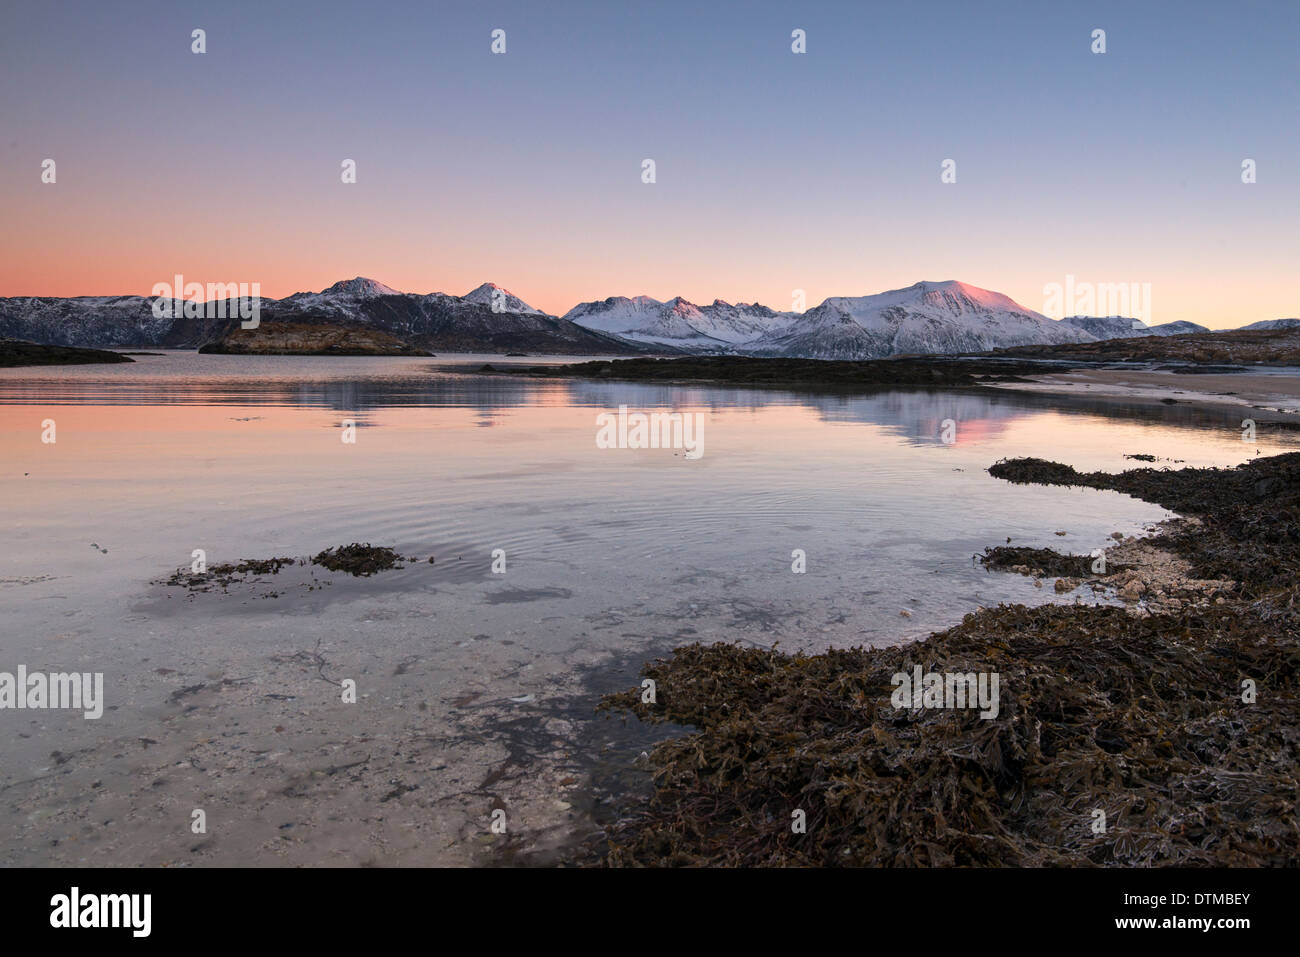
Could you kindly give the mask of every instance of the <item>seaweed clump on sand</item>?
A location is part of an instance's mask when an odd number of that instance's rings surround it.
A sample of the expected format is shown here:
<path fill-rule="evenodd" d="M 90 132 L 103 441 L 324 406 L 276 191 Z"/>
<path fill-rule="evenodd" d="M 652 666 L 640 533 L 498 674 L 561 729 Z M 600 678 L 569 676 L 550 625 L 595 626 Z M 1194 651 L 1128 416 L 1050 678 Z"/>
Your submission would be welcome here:
<path fill-rule="evenodd" d="M 1123 492 L 1199 519 L 1194 523 L 1179 523 L 1150 541 L 1188 560 L 1201 578 L 1231 580 L 1237 583 L 1237 598 L 1259 597 L 1300 582 L 1300 453 L 1290 453 L 1255 460 L 1235 468 L 1135 469 L 1116 474 L 1101 472 L 1081 473 L 1068 466 L 1033 458 L 1006 460 L 989 467 L 990 475 L 1012 482 L 1088 487 Z"/>
<path fill-rule="evenodd" d="M 229 585 L 246 579 L 250 576 L 275 575 L 285 566 L 294 565 L 298 560 L 288 557 L 277 557 L 266 559 L 242 559 L 236 563 L 223 563 L 212 565 L 202 572 L 197 572 L 184 568 L 180 569 L 166 580 L 166 584 L 172 586 L 183 586 L 192 591 L 209 592 L 213 586 L 220 586 L 223 590 Z"/>
<path fill-rule="evenodd" d="M 697 732 L 659 744 L 652 755 L 657 791 L 649 804 L 608 832 L 607 864 L 937 866 L 1160 864 L 1278 864 L 1294 862 L 1298 838 L 1295 809 L 1300 730 L 1295 721 L 1300 649 L 1261 626 L 1245 627 L 1224 607 L 1170 625 L 1155 618 L 1139 619 L 1115 607 L 1010 606 L 969 615 L 962 624 L 918 644 L 878 650 L 837 650 L 806 657 L 732 645 L 690 645 L 642 672 L 656 682 L 657 705 L 644 704 L 639 689 L 608 697 L 600 708 L 632 711 L 645 720 L 695 726 Z M 977 710 L 898 709 L 893 706 L 894 676 L 920 665 L 926 672 L 999 674 L 1000 700 L 995 718 L 982 718 Z M 1241 680 L 1254 679 L 1261 692 L 1253 705 L 1241 701 Z M 805 814 L 806 833 L 794 833 L 792 813 Z M 1104 830 L 1094 830 L 1098 810 L 1106 814 Z"/>
<path fill-rule="evenodd" d="M 1086 577 L 1094 560 L 1091 556 L 1061 554 L 1051 549 L 1026 547 L 997 546 L 992 548 L 987 548 L 978 557 L 981 563 L 987 567 L 997 569 L 1024 570 L 1039 576 Z"/>
<path fill-rule="evenodd" d="M 686 646 L 642 669 L 655 683 L 655 703 L 644 702 L 640 688 L 605 698 L 599 708 L 691 727 L 691 732 L 659 744 L 650 756 L 656 791 L 606 832 L 604 848 L 587 847 L 588 861 L 612 865 L 1101 866 L 1295 865 L 1300 853 L 1297 799 L 1300 791 L 1300 614 L 1296 570 L 1300 565 L 1300 453 L 1255 461 L 1236 469 L 1137 470 L 1113 476 L 1034 459 L 1000 463 L 989 471 L 1006 479 L 1118 489 L 1196 516 L 1195 524 L 1166 534 L 1167 544 L 1202 569 L 1235 572 L 1233 590 L 1210 603 L 1141 616 L 1119 606 L 1001 606 L 972 613 L 959 625 L 914 644 L 882 649 L 848 649 L 807 656 L 723 644 Z M 898 679 L 920 667 L 926 674 L 998 676 L 997 709 L 912 707 L 893 698 Z"/>
<path fill-rule="evenodd" d="M 205 571 L 196 572 L 189 568 L 181 568 L 163 582 L 170 586 L 183 586 L 194 592 L 208 592 L 218 585 L 224 592 L 230 585 L 241 582 L 246 583 L 265 575 L 276 575 L 286 566 L 313 564 L 331 571 L 345 572 L 355 576 L 369 576 L 385 570 L 405 568 L 400 562 L 415 563 L 422 560 L 417 557 L 402 557 L 394 548 L 358 543 L 326 548 L 309 559 L 284 557 L 261 559 L 243 559 L 236 563 L 226 563 L 209 566 Z M 324 586 L 313 577 L 312 588 Z M 435 564 L 435 556 L 429 556 L 428 563 Z"/>
<path fill-rule="evenodd" d="M 358 543 L 324 549 L 311 559 L 312 563 L 333 571 L 344 571 L 356 576 L 369 576 L 385 570 L 401 567 L 398 563 L 404 561 L 403 557 L 392 548 Z"/>

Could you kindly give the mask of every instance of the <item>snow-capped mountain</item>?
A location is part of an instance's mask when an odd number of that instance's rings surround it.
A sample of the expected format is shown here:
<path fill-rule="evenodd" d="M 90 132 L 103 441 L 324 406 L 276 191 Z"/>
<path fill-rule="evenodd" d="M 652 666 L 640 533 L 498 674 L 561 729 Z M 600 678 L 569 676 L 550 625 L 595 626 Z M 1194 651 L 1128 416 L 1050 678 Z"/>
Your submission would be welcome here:
<path fill-rule="evenodd" d="M 797 319 L 785 329 L 747 344 L 744 351 L 758 355 L 837 359 L 875 358 L 898 354 L 980 352 L 1008 346 L 1092 341 L 1095 337 L 1079 329 L 1054 321 L 998 293 L 956 281 L 918 283 L 908 287 L 865 297 L 832 297 Z"/>
<path fill-rule="evenodd" d="M 647 296 L 619 297 L 580 304 L 564 316 L 578 324 L 636 342 L 667 346 L 691 352 L 732 352 L 742 354 L 815 358 L 872 358 L 904 353 L 981 351 L 1008 345 L 1092 341 L 1094 336 L 1026 309 L 1003 295 L 963 283 L 924 283 L 872 296 L 831 298 L 806 313 L 778 312 L 759 304 L 730 304 L 718 299 L 703 308 L 679 297 L 663 302 Z"/>
<path fill-rule="evenodd" d="M 378 281 L 361 276 L 350 280 L 339 281 L 319 292 L 298 292 L 278 301 L 286 307 L 341 316 L 351 316 L 362 301 L 378 296 L 402 294 Z"/>
<path fill-rule="evenodd" d="M 780 313 L 758 304 L 731 304 L 719 299 L 702 308 L 678 296 L 664 303 L 646 295 L 633 298 L 611 297 L 602 301 L 581 303 L 563 317 L 585 327 L 612 334 L 637 342 L 671 346 L 692 351 L 727 351 L 787 327 L 797 316 L 793 313 Z"/>
<path fill-rule="evenodd" d="M 499 310 L 505 312 L 544 314 L 540 311 L 528 304 L 505 288 L 490 282 L 485 282 L 464 296 L 464 301 L 482 304 L 492 307 L 495 300 L 500 299 Z"/>
<path fill-rule="evenodd" d="M 139 296 L 90 296 L 73 298 L 31 297 L 0 298 L 0 337 L 28 340 L 45 344 L 86 347 L 161 344 L 173 324 L 172 318 L 156 318 L 153 313 L 154 298 Z"/>
<path fill-rule="evenodd" d="M 1264 330 L 1291 329 L 1300 327 L 1300 318 L 1280 318 L 1282 319 L 1266 320 L 1259 321 L 1240 327 L 1246 330 Z"/>
<path fill-rule="evenodd" d="M 1149 326 L 1140 320 L 1129 317 L 1119 317 L 1070 316 L 1064 318 L 1059 322 L 1085 331 L 1097 339 L 1132 338 L 1147 336 L 1167 336 L 1209 332 L 1209 328 L 1186 321 L 1177 321 Z"/>
<path fill-rule="evenodd" d="M 645 348 L 544 314 L 507 292 L 504 312 L 492 311 L 493 284 L 483 284 L 466 298 L 440 293 L 424 295 L 402 293 L 372 279 L 359 277 L 334 284 L 319 292 L 298 292 L 279 300 L 261 298 L 258 329 L 242 330 L 235 309 L 224 309 L 221 316 L 187 316 L 175 309 L 176 318 L 154 318 L 153 298 L 136 296 L 65 299 L 22 297 L 0 299 L 0 336 L 53 344 L 91 347 L 120 346 L 210 347 L 207 351 L 274 352 L 282 342 L 328 342 L 337 352 L 348 349 L 348 328 L 369 327 L 363 336 L 358 329 L 356 339 L 383 340 L 392 350 L 407 346 L 420 350 L 553 353 L 597 355 L 638 353 Z"/>
<path fill-rule="evenodd" d="M 679 297 L 663 302 L 647 296 L 617 297 L 577 305 L 564 316 L 577 324 L 633 342 L 696 353 L 732 353 L 745 355 L 860 360 L 907 353 L 951 353 L 983 351 L 1010 346 L 1088 342 L 1109 338 L 1174 335 L 1209 330 L 1188 321 L 1149 326 L 1133 318 L 1074 316 L 1058 321 L 1024 307 L 1002 294 L 958 281 L 920 283 L 876 295 L 831 298 L 805 313 L 778 312 L 757 304 L 730 304 L 720 300 L 701 307 Z"/>
<path fill-rule="evenodd" d="M 743 303 L 731 304 L 716 298 L 712 304 L 698 309 L 700 316 L 692 321 L 692 326 L 713 337 L 734 344 L 744 344 L 775 333 L 790 326 L 801 314 L 793 312 L 779 312 L 757 303 Z"/>
<path fill-rule="evenodd" d="M 1211 331 L 1208 327 L 1187 321 L 1173 321 L 1167 323 L 1159 324 L 1148 327 L 1151 333 L 1158 336 L 1169 336 L 1193 333 L 1207 333 Z"/>
<path fill-rule="evenodd" d="M 1090 342 L 1104 339 L 1210 331 L 1192 322 L 1173 322 L 1149 327 L 1131 318 L 1072 316 L 1057 322 L 1001 294 L 958 281 L 924 282 L 874 295 L 830 298 L 805 313 L 779 312 L 762 305 L 716 301 L 701 307 L 678 296 L 665 302 L 644 296 L 581 303 L 559 318 L 541 312 L 499 285 L 486 282 L 464 296 L 403 293 L 373 279 L 357 276 L 316 292 L 298 292 L 279 300 L 262 298 L 259 311 L 262 323 L 337 329 L 314 337 L 346 345 L 346 327 L 361 323 L 405 346 L 422 350 L 602 354 L 659 352 L 727 354 L 859 360 L 901 354 L 981 352 L 1011 346 Z M 227 309 L 222 316 L 154 316 L 151 296 L 68 297 L 0 297 L 0 336 L 51 344 L 86 347 L 158 346 L 188 348 L 240 339 L 239 346 L 258 346 Z M 1295 328 L 1300 318 L 1251 323 L 1246 329 Z M 283 325 L 267 341 L 291 337 Z"/>
<path fill-rule="evenodd" d="M 664 314 L 664 303 L 647 296 L 626 297 L 614 296 L 598 302 L 582 302 L 566 313 L 564 317 L 585 327 L 630 338 L 638 334 L 641 329 L 656 329 Z"/>
<path fill-rule="evenodd" d="M 644 351 L 643 347 L 534 310 L 529 312 L 493 311 L 491 304 L 438 293 L 426 295 L 380 296 L 361 301 L 351 319 L 379 328 L 419 347 L 435 351 L 497 352 L 504 351 L 562 354 L 626 354 Z"/>
<path fill-rule="evenodd" d="M 1141 321 L 1133 318 L 1117 316 L 1104 317 L 1075 315 L 1065 317 L 1059 320 L 1061 324 L 1082 330 L 1097 339 L 1128 338 L 1152 335 L 1152 329 Z"/>

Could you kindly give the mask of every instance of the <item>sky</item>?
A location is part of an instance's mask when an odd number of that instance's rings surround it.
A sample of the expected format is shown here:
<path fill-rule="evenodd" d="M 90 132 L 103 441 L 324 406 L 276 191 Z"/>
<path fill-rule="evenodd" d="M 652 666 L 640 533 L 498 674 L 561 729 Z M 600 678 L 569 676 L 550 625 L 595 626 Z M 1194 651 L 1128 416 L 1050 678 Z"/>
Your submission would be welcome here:
<path fill-rule="evenodd" d="M 1045 312 L 1050 284 L 1150 284 L 1150 322 L 1189 320 L 1220 329 L 1300 313 L 1300 75 L 1293 50 L 1300 35 L 1300 1 L 1270 2 L 875 2 L 578 2 L 246 2 L 7 0 L 0 8 L 0 296 L 148 294 L 159 281 L 256 282 L 272 298 L 363 275 L 404 291 L 461 293 L 492 280 L 551 314 L 612 295 L 754 302 L 789 310 L 799 289 L 810 307 L 830 296 L 866 295 L 923 281 L 964 280 Z M 206 30 L 206 53 L 191 52 L 193 29 Z M 793 30 L 805 30 L 807 53 L 791 52 Z M 505 30 L 506 53 L 491 52 L 493 29 Z M 940 182 L 943 161 L 955 160 L 956 183 Z M 1243 160 L 1256 161 L 1256 183 L 1242 183 Z M 55 159 L 56 182 L 42 183 L 43 160 Z M 341 182 L 345 159 L 356 161 L 356 183 Z M 1105 29 L 1106 53 L 1092 53 L 1095 29 Z M 643 159 L 655 160 L 655 183 L 642 182 Z"/>

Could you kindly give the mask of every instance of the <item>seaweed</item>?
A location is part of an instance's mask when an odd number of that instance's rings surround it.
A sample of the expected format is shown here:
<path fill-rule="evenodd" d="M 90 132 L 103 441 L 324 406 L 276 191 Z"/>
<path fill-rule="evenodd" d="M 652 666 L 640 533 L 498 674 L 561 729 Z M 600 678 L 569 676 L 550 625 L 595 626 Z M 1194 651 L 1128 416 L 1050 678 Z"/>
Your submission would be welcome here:
<path fill-rule="evenodd" d="M 1236 468 L 1134 469 L 1117 474 L 1101 472 L 1081 473 L 1069 466 L 1030 457 L 997 462 L 988 469 L 991 475 L 1012 482 L 1092 487 L 1123 492 L 1181 513 L 1198 516 L 1201 525 L 1185 525 L 1151 540 L 1187 559 L 1202 578 L 1230 579 L 1238 583 L 1238 597 L 1257 597 L 1300 581 L 1300 453 L 1288 453 L 1254 460 Z"/>
<path fill-rule="evenodd" d="M 266 559 L 242 559 L 237 563 L 223 563 L 212 565 L 202 572 L 195 572 L 188 568 L 181 568 L 164 582 L 170 586 L 182 586 L 193 592 L 208 592 L 214 586 L 220 586 L 223 590 L 233 582 L 245 580 L 250 576 L 271 575 L 278 574 L 283 567 L 295 564 L 298 560 L 288 557 L 278 557 Z"/>
<path fill-rule="evenodd" d="M 604 698 L 598 710 L 690 729 L 654 747 L 654 794 L 606 829 L 604 844 L 583 846 L 577 863 L 617 866 L 1186 866 L 1295 865 L 1300 858 L 1297 806 L 1300 759 L 1300 584 L 1300 452 L 1257 460 L 1235 469 L 1139 469 L 1116 474 L 1083 472 L 1038 458 L 999 462 L 988 471 L 1009 481 L 1088 486 L 1122 491 L 1191 515 L 1154 539 L 1201 571 L 1232 580 L 1214 601 L 1168 607 L 1155 614 L 1099 605 L 1000 606 L 971 613 L 960 624 L 917 643 L 888 648 L 835 650 L 808 656 L 730 644 L 688 645 L 642 668 L 657 693 L 634 689 Z M 895 707 L 895 677 L 918 666 L 930 672 L 998 674 L 1001 692 L 997 711 Z M 986 549 L 986 565 L 1075 573 L 1082 558 L 1042 549 Z"/>
<path fill-rule="evenodd" d="M 185 587 L 192 592 L 206 592 L 218 585 L 223 591 L 231 584 L 248 581 L 264 575 L 277 575 L 284 566 L 313 564 L 331 571 L 341 571 L 356 576 L 369 576 L 385 570 L 404 568 L 401 562 L 414 563 L 422 560 L 417 557 L 403 557 L 392 548 L 359 543 L 326 548 L 309 559 L 304 558 L 278 557 L 263 559 L 242 559 L 237 563 L 226 563 L 211 565 L 203 572 L 196 572 L 189 568 L 181 568 L 162 583 L 167 585 Z M 434 565 L 436 556 L 428 556 L 427 562 Z"/>
<path fill-rule="evenodd" d="M 977 559 L 987 567 L 997 569 L 1025 570 L 1038 576 L 1062 576 L 1075 578 L 1086 577 L 1091 574 L 1090 567 L 1094 560 L 1091 556 L 1067 555 L 1045 548 L 998 546 L 986 549 Z"/>
<path fill-rule="evenodd" d="M 690 645 L 642 670 L 657 686 L 657 704 L 644 704 L 639 689 L 605 698 L 600 709 L 633 712 L 644 720 L 695 726 L 696 732 L 658 745 L 651 756 L 657 790 L 649 803 L 610 829 L 605 865 L 993 866 L 1294 863 L 1299 835 L 1295 817 L 1300 651 L 1262 626 L 1244 627 L 1227 607 L 1176 619 L 1138 618 L 1112 607 L 1004 606 L 969 615 L 962 624 L 918 644 L 875 650 L 834 650 L 808 657 L 730 644 Z M 971 711 L 901 710 L 891 705 L 892 676 L 919 664 L 933 671 L 1000 673 L 1002 692 L 999 714 L 988 720 Z M 1240 681 L 1249 676 L 1264 690 L 1253 705 L 1240 701 Z M 797 809 L 806 815 L 806 833 L 794 833 L 790 816 Z M 1103 831 L 1093 829 L 1098 809 L 1108 817 Z"/>
<path fill-rule="evenodd" d="M 373 546 L 368 543 L 353 543 L 348 545 L 334 547 L 323 550 L 311 559 L 312 563 L 333 571 L 344 571 L 356 576 L 369 576 L 381 571 L 399 567 L 398 563 L 404 560 L 394 549 L 382 546 Z"/>

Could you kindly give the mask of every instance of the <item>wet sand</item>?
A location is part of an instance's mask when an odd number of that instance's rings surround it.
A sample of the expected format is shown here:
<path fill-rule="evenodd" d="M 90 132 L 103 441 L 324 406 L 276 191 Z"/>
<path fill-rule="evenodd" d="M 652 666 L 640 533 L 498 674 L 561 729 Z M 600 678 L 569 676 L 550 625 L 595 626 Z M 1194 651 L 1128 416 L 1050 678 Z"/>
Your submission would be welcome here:
<path fill-rule="evenodd" d="M 392 592 L 427 570 L 411 567 L 405 581 L 356 583 L 344 575 L 290 569 L 208 594 L 157 584 L 128 610 L 122 631 L 96 630 L 114 644 L 120 667 L 106 676 L 111 693 L 104 717 L 96 722 L 70 712 L 11 712 L 10 772 L 2 791 L 8 834 L 0 861 L 9 866 L 468 865 L 516 860 L 547 864 L 560 848 L 591 834 L 605 761 L 623 763 L 653 736 L 594 718 L 595 693 L 636 670 L 580 635 L 546 656 L 529 649 L 528 637 L 564 597 L 494 587 L 468 620 L 453 620 L 430 591 L 395 605 Z M 60 661 L 60 645 L 75 645 L 81 631 L 72 615 L 63 634 L 43 634 L 29 661 Z M 1 584 L 47 609 L 70 583 L 53 580 Z M 658 647 L 653 641 L 624 639 L 623 645 L 638 660 Z M 357 703 L 344 703 L 339 683 L 347 677 L 357 682 Z M 636 604 L 631 601 L 601 624 L 621 626 Z M 505 811 L 506 832 L 492 833 L 492 811 Z M 206 814 L 206 833 L 192 831 L 193 810 Z"/>
<path fill-rule="evenodd" d="M 1272 422 L 1300 422 L 1300 372 L 1293 371 L 1190 374 L 1147 370 L 1079 369 L 1075 371 L 1029 376 L 1029 382 L 1004 382 L 989 385 L 998 389 L 1077 397 L 1121 399 L 1129 403 L 1157 404 L 1171 400 L 1212 409 L 1241 409 L 1257 420 Z"/>

